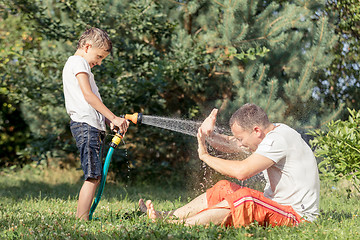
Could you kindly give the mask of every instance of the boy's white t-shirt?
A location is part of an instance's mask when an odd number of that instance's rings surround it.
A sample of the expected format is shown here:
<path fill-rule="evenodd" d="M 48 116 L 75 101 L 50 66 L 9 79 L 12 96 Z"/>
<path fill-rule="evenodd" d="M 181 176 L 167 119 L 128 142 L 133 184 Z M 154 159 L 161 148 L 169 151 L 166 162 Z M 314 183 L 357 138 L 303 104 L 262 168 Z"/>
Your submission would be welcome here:
<path fill-rule="evenodd" d="M 91 106 L 85 99 L 78 82 L 76 75 L 82 72 L 87 73 L 89 77 L 89 81 L 91 88 L 92 92 L 102 101 L 99 91 L 94 79 L 94 75 L 92 74 L 91 69 L 87 61 L 83 57 L 79 56 L 72 56 L 68 58 L 68 59 L 63 69 L 63 87 L 65 100 L 65 104 L 67 112 L 72 120 L 78 122 L 84 122 L 100 130 L 104 131 L 106 130 L 105 123 L 105 117 Z"/>
<path fill-rule="evenodd" d="M 266 185 L 264 191 L 264 196 L 275 201 L 280 204 L 292 206 L 297 213 L 309 221 L 313 221 L 319 213 L 320 179 L 319 179 L 317 163 L 313 152 L 297 131 L 284 124 L 276 124 L 276 128 L 268 133 L 260 144 L 255 152 L 270 159 L 276 163 L 270 167 L 263 171 L 266 181 Z"/>

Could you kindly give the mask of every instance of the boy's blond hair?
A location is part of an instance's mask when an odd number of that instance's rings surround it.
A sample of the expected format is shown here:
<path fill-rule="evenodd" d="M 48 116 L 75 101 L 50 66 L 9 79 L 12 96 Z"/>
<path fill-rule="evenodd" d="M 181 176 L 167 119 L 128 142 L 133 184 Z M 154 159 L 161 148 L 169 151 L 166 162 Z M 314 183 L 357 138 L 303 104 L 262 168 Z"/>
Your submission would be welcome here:
<path fill-rule="evenodd" d="M 85 46 L 86 43 L 90 43 L 95 47 L 103 49 L 108 52 L 111 52 L 112 48 L 112 43 L 107 33 L 103 30 L 98 28 L 93 27 L 89 29 L 88 29 L 83 33 L 78 42 L 77 48 L 79 49 Z"/>

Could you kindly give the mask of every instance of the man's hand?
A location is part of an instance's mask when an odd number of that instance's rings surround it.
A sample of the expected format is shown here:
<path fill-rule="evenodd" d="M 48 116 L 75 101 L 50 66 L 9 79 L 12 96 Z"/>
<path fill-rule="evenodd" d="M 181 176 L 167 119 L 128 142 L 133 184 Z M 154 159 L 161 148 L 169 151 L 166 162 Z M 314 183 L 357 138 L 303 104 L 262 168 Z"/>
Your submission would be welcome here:
<path fill-rule="evenodd" d="M 199 158 L 202 160 L 204 160 L 204 157 L 208 155 L 209 155 L 207 150 L 205 141 L 205 137 L 202 132 L 200 128 L 199 128 L 197 136 L 198 144 L 198 150 Z"/>
<path fill-rule="evenodd" d="M 214 108 L 210 114 L 204 121 L 200 127 L 199 129 L 204 135 L 209 136 L 213 133 L 215 126 L 217 113 L 218 111 L 219 110 Z"/>

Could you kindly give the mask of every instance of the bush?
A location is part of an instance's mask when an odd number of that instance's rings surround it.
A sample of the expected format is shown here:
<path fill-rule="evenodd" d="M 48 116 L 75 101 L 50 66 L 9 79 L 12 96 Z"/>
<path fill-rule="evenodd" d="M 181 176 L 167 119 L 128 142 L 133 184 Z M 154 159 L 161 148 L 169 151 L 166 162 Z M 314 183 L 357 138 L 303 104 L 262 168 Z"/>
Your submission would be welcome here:
<path fill-rule="evenodd" d="M 345 178 L 351 181 L 356 189 L 360 192 L 359 184 L 360 176 L 360 150 L 359 146 L 360 142 L 360 131 L 359 127 L 360 123 L 360 111 L 357 111 L 348 109 L 350 115 L 347 121 L 340 120 L 328 122 L 327 127 L 328 131 L 320 130 L 311 131 L 309 134 L 315 137 L 310 142 L 311 145 L 316 148 L 315 155 L 323 160 L 319 164 L 319 168 L 322 178 L 337 181 Z"/>

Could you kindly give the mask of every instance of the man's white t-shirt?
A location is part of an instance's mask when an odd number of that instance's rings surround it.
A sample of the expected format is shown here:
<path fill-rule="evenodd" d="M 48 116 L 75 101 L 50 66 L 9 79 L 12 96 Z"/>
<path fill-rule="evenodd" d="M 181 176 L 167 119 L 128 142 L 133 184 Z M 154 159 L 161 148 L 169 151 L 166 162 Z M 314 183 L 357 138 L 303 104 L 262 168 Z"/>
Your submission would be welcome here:
<path fill-rule="evenodd" d="M 76 75 L 79 73 L 87 73 L 89 77 L 89 81 L 91 88 L 92 92 L 102 101 L 99 91 L 94 79 L 94 75 L 92 74 L 91 69 L 87 61 L 83 57 L 79 56 L 72 56 L 68 58 L 68 59 L 63 69 L 63 85 L 65 101 L 66 110 L 72 120 L 78 122 L 84 122 L 100 130 L 105 131 L 106 129 L 105 124 L 105 120 L 104 116 L 92 107 L 85 99 L 78 82 Z"/>
<path fill-rule="evenodd" d="M 320 185 L 317 163 L 313 153 L 310 148 L 297 131 L 284 124 L 276 124 L 276 128 L 268 133 L 260 144 L 255 152 L 270 159 L 276 163 L 270 167 L 263 171 L 266 182 L 264 192 L 264 196 L 283 205 L 290 205 L 301 216 L 309 221 L 313 221 L 319 213 L 319 207 Z"/>

